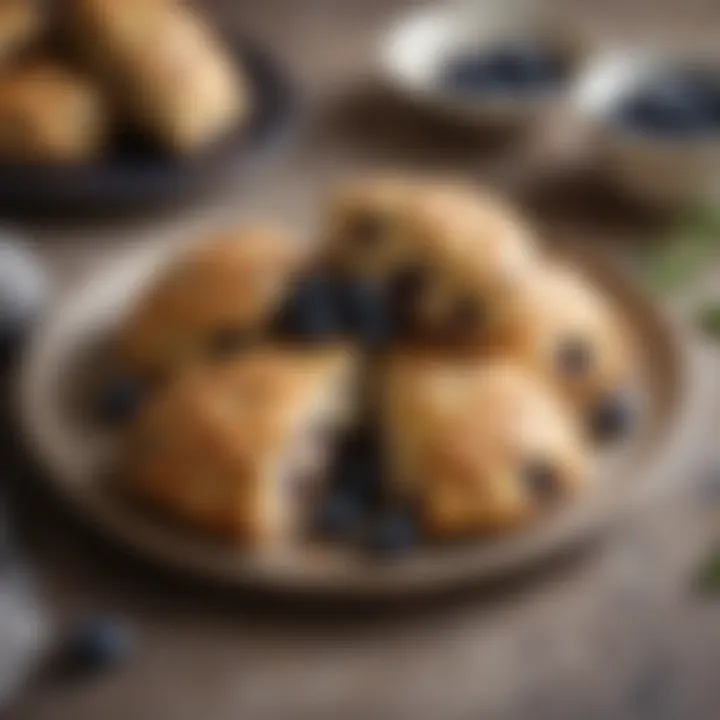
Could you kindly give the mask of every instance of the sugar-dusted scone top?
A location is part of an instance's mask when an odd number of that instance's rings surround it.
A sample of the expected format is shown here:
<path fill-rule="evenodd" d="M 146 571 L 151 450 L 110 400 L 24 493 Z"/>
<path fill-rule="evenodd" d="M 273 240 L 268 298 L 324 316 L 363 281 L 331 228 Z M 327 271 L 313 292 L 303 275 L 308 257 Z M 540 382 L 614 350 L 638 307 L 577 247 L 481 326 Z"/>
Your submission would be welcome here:
<path fill-rule="evenodd" d="M 335 436 L 346 425 L 353 411 L 355 358 L 343 348 L 314 351 L 261 347 L 228 362 L 187 367 L 144 410 L 129 429 L 124 448 L 122 476 L 130 493 L 197 529 L 234 539 L 242 544 L 258 546 L 275 545 L 296 536 L 307 519 L 321 485 L 325 466 Z"/>
<path fill-rule="evenodd" d="M 45 28 L 45 24 L 40 3 L 36 0 L 1 0 L 0 5 L 0 63 L 5 63 L 13 60 L 15 55 L 35 43 L 41 36 Z"/>
<path fill-rule="evenodd" d="M 209 145 L 249 114 L 251 101 L 249 86 L 242 69 L 238 68 L 207 25 L 187 4 L 174 0 L 121 0 L 70 0 L 71 11 L 67 21 L 68 31 L 82 55 L 98 73 L 108 90 L 139 128 L 149 133 L 171 151 L 189 153 Z"/>
<path fill-rule="evenodd" d="M 218 233 L 183 251 L 151 280 L 146 291 L 141 293 L 119 330 L 116 343 L 118 363 L 124 371 L 152 378 L 164 376 L 184 363 L 191 362 L 224 344 L 256 339 L 288 290 L 289 280 L 302 262 L 301 251 L 285 237 L 272 230 L 256 229 Z"/>
<path fill-rule="evenodd" d="M 399 289 L 398 301 L 406 305 L 404 313 L 423 337 L 437 341 L 467 344 L 484 343 L 502 331 L 507 321 L 506 313 L 509 303 L 536 263 L 538 254 L 532 234 L 523 222 L 501 201 L 488 193 L 457 184 L 423 181 L 410 178 L 383 177 L 348 187 L 338 193 L 331 208 L 325 245 L 330 264 L 344 273 L 361 279 L 386 283 Z"/>
<path fill-rule="evenodd" d="M 629 413 L 630 387 L 636 366 L 636 358 L 630 335 L 619 314 L 603 295 L 574 269 L 565 265 L 550 262 L 543 265 L 524 286 L 518 307 L 514 336 L 509 346 L 513 358 L 537 372 L 581 414 L 581 420 L 590 427 L 615 413 L 620 420 L 623 407 Z"/>
<path fill-rule="evenodd" d="M 104 147 L 108 133 L 108 111 L 102 94 L 91 82 L 59 64 L 52 61 L 36 61 L 29 65 L 6 70 L 0 73 L 0 158 L 5 161 L 48 163 L 61 162 L 81 162 L 93 159 Z"/>
<path fill-rule="evenodd" d="M 570 413 L 545 384 L 520 365 L 503 360 L 491 361 L 399 354 L 388 361 L 381 384 L 383 429 L 395 492 L 416 504 L 426 532 L 433 537 L 449 539 L 493 533 L 523 525 L 564 498 L 578 492 L 586 483 L 588 468 L 586 449 Z"/>

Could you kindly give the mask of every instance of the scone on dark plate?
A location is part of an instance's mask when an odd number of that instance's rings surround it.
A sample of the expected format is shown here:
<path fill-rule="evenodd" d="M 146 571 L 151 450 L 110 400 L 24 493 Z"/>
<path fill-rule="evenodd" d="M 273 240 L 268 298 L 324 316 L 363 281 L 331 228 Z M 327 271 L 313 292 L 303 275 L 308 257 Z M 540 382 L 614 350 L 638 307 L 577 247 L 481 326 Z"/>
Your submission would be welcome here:
<path fill-rule="evenodd" d="M 0 72 L 0 161 L 24 163 L 78 163 L 90 161 L 102 152 L 108 136 L 108 111 L 103 97 L 96 87 L 86 79 L 52 61 L 37 61 L 29 65 Z"/>
<path fill-rule="evenodd" d="M 572 404 L 580 415 L 582 422 L 599 438 L 613 438 L 628 430 L 634 410 L 631 386 L 636 367 L 636 359 L 629 332 L 618 314 L 601 293 L 572 268 L 555 263 L 547 263 L 524 285 L 516 323 L 516 331 L 509 350 L 515 359 L 536 371 Z"/>
<path fill-rule="evenodd" d="M 224 352 L 255 341 L 288 290 L 289 282 L 302 260 L 300 250 L 284 237 L 271 230 L 257 229 L 219 233 L 183 251 L 151 281 L 148 289 L 142 293 L 119 329 L 115 345 L 117 361 L 122 373 L 149 379 L 163 378 L 182 365 L 208 355 Z"/>
<path fill-rule="evenodd" d="M 13 60 L 16 55 L 35 43 L 43 33 L 45 24 L 42 11 L 38 0 L 1 0 L 0 5 L 0 64 Z"/>
<path fill-rule="evenodd" d="M 121 0 L 70 0 L 71 11 L 67 20 L 68 30 L 83 57 L 95 68 L 108 90 L 138 128 L 153 137 L 169 150 L 182 154 L 195 152 L 212 143 L 248 116 L 251 102 L 248 84 L 243 74 L 203 20 L 184 3 L 173 0 Z"/>
<path fill-rule="evenodd" d="M 519 364 L 503 360 L 484 362 L 401 355 L 389 360 L 382 387 L 384 433 L 394 489 L 404 501 L 415 503 L 425 531 L 431 537 L 448 540 L 496 533 L 522 526 L 583 488 L 588 476 L 588 457 L 581 436 L 568 411 L 546 385 Z"/>
<path fill-rule="evenodd" d="M 322 486 L 326 463 L 335 437 L 349 421 L 353 406 L 355 359 L 344 349 L 314 351 L 276 349 L 265 347 L 233 360 L 187 368 L 144 408 L 128 431 L 124 449 L 122 477 L 130 494 L 190 526 L 250 546 L 275 546 L 298 536 L 311 514 Z"/>
<path fill-rule="evenodd" d="M 523 222 L 497 198 L 465 186 L 446 183 L 387 177 L 358 184 L 339 193 L 330 212 L 325 249 L 330 265 L 351 277 L 389 284 L 394 309 L 405 328 L 420 339 L 443 344 L 475 346 L 494 342 L 507 324 L 507 311 L 515 294 L 536 264 L 538 253 L 532 235 Z"/>

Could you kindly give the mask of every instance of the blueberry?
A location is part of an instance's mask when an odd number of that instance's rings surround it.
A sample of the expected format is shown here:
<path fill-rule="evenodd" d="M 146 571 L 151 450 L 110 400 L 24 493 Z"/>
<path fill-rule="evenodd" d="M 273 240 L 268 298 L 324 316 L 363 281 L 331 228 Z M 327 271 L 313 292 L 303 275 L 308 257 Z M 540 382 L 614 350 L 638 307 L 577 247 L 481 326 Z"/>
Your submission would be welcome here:
<path fill-rule="evenodd" d="M 334 486 L 340 491 L 357 499 L 367 507 L 372 507 L 378 503 L 382 494 L 384 471 L 382 454 L 379 441 L 375 432 L 367 428 L 355 428 L 339 445 L 332 474 Z"/>
<path fill-rule="evenodd" d="M 549 87 L 558 83 L 562 78 L 563 71 L 561 59 L 554 53 L 530 41 L 512 42 L 508 41 L 458 58 L 450 63 L 445 74 L 445 81 L 452 87 L 463 92 L 503 92 L 514 91 L 525 92 Z"/>
<path fill-rule="evenodd" d="M 569 377 L 578 377 L 587 373 L 591 365 L 592 359 L 592 353 L 589 344 L 581 338 L 571 338 L 562 342 L 557 350 L 556 357 L 557 366 L 562 374 Z"/>
<path fill-rule="evenodd" d="M 298 282 L 281 309 L 277 322 L 280 333 L 304 341 L 321 341 L 342 333 L 344 329 L 338 303 L 338 285 L 333 279 L 320 275 L 304 277 Z"/>
<path fill-rule="evenodd" d="M 622 396 L 610 396 L 605 399 L 592 411 L 590 419 L 591 431 L 594 437 L 599 441 L 610 441 L 618 439 L 628 432 L 634 420 L 634 415 L 632 407 L 626 398 Z"/>
<path fill-rule="evenodd" d="M 363 345 L 370 348 L 380 348 L 385 347 L 392 341 L 394 333 L 392 318 L 389 307 L 387 294 L 381 287 L 369 283 L 353 282 L 348 282 L 343 285 L 340 295 L 340 308 L 343 318 L 343 324 L 347 331 Z"/>
<path fill-rule="evenodd" d="M 372 523 L 367 536 L 366 549 L 374 556 L 385 558 L 397 557 L 406 554 L 417 546 L 420 536 L 418 525 L 412 514 L 406 510 L 395 509 L 382 512 Z"/>
<path fill-rule="evenodd" d="M 553 465 L 549 461 L 542 460 L 534 460 L 528 463 L 523 470 L 523 481 L 534 497 L 541 501 L 551 501 L 556 497 L 560 488 L 559 480 L 557 472 Z"/>
<path fill-rule="evenodd" d="M 677 73 L 649 83 L 627 99 L 619 108 L 620 120 L 626 125 L 643 131 L 668 135 L 683 135 L 709 131 L 713 123 L 712 93 L 706 83 L 690 75 Z"/>
<path fill-rule="evenodd" d="M 132 649 L 133 641 L 132 634 L 128 626 L 121 621 L 103 617 L 93 617 L 82 621 L 79 625 L 72 629 L 61 650 L 61 656 L 71 669 L 83 671 L 99 671 L 118 665 L 126 659 Z"/>
<path fill-rule="evenodd" d="M 360 496 L 333 488 L 322 501 L 317 522 L 318 531 L 324 536 L 333 539 L 349 538 L 357 535 L 362 528 L 367 513 L 367 509 Z"/>
<path fill-rule="evenodd" d="M 48 284 L 46 276 L 35 257 L 19 244 L 0 239 L 0 352 L 5 355 L 13 351 L 40 310 L 47 294 Z"/>
<path fill-rule="evenodd" d="M 110 424 L 116 424 L 130 419 L 138 410 L 147 393 L 147 389 L 141 381 L 128 377 L 114 379 L 107 383 L 103 389 L 99 401 L 98 414 L 100 419 Z"/>

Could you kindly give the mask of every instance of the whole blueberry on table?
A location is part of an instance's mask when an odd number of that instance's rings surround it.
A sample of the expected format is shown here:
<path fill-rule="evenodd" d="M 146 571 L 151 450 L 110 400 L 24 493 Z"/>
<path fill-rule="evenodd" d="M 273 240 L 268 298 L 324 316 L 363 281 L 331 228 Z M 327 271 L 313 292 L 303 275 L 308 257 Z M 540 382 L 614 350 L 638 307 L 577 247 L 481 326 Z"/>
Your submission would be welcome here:
<path fill-rule="evenodd" d="M 20 243 L 4 237 L 0 231 L 0 353 L 4 357 L 15 351 L 43 306 L 48 290 L 48 279 L 43 269 L 33 254 Z"/>
<path fill-rule="evenodd" d="M 338 284 L 336 279 L 320 274 L 300 278 L 292 290 L 280 310 L 276 322 L 276 329 L 281 335 L 308 342 L 318 342 L 341 335 L 344 331 L 341 314 L 338 305 Z"/>
<path fill-rule="evenodd" d="M 86 671 L 100 671 L 117 665 L 126 660 L 132 650 L 134 637 L 128 624 L 119 619 L 101 616 L 94 616 L 82 620 L 70 631 L 60 649 L 61 660 L 68 669 Z"/>

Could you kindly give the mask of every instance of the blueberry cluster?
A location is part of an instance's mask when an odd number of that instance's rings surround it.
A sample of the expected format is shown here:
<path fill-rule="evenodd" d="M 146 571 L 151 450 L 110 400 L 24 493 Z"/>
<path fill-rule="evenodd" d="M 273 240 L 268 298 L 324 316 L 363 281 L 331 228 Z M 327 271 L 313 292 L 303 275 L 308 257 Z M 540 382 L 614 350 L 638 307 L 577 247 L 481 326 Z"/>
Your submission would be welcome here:
<path fill-rule="evenodd" d="M 352 337 L 369 349 L 379 349 L 386 346 L 392 339 L 395 333 L 393 318 L 385 288 L 380 285 L 341 280 L 330 275 L 316 273 L 300 278 L 286 300 L 277 317 L 275 330 L 281 336 L 307 343 L 321 342 L 333 338 Z"/>
<path fill-rule="evenodd" d="M 352 429 L 338 445 L 330 475 L 331 485 L 318 509 L 317 530 L 324 537 L 358 544 L 373 555 L 387 557 L 403 553 L 413 548 L 419 539 L 419 531 L 414 515 L 409 508 L 388 498 L 386 492 L 387 484 L 384 480 L 386 473 L 378 430 L 366 424 Z"/>
<path fill-rule="evenodd" d="M 636 131 L 669 137 L 702 135 L 720 132 L 720 77 L 706 72 L 685 70 L 668 73 L 663 76 L 650 79 L 630 93 L 619 105 L 616 111 L 617 121 L 623 126 Z"/>
<path fill-rule="evenodd" d="M 442 73 L 442 84 L 452 91 L 468 95 L 479 95 L 540 92 L 552 89 L 562 82 L 565 74 L 565 64 L 557 52 L 535 41 L 527 40 L 514 42 L 508 41 L 456 56 L 448 61 Z"/>

